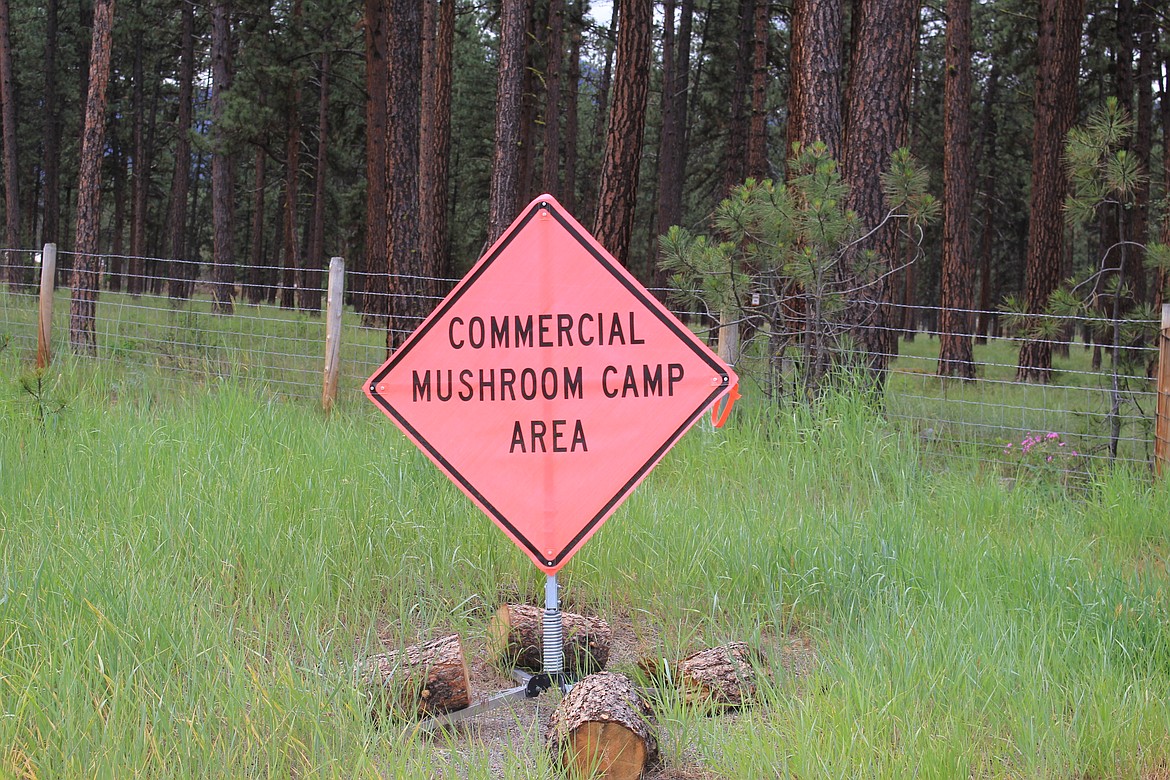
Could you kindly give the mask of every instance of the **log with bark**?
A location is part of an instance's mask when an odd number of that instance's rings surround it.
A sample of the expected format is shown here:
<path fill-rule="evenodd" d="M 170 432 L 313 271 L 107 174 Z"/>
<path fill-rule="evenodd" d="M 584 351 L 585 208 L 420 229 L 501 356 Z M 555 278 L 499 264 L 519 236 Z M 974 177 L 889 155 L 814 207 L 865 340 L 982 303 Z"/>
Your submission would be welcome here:
<path fill-rule="evenodd" d="M 662 687 L 672 686 L 680 689 L 687 705 L 713 705 L 732 708 L 745 705 L 755 698 L 761 660 L 758 653 L 740 641 L 703 650 L 674 663 L 660 657 L 645 657 L 635 662 L 639 671 L 651 685 Z"/>
<path fill-rule="evenodd" d="M 469 674 L 464 658 L 460 636 L 452 634 L 418 646 L 408 646 L 401 650 L 378 654 L 366 660 L 362 666 L 362 677 L 373 704 L 374 715 L 378 717 L 385 715 L 405 718 L 431 716 L 463 709 L 469 706 L 471 698 Z"/>
<path fill-rule="evenodd" d="M 489 624 L 487 651 L 490 657 L 504 666 L 535 671 L 543 670 L 543 610 L 534 606 L 519 604 L 505 604 L 498 609 Z M 607 622 L 601 618 L 566 612 L 561 612 L 564 642 L 564 670 L 571 677 L 584 676 L 602 670 L 608 661 L 612 632 Z"/>
<path fill-rule="evenodd" d="M 641 776 L 644 770 L 658 761 L 658 749 L 655 724 L 652 712 L 629 678 L 612 672 L 603 672 L 586 677 L 576 683 L 560 702 L 551 716 L 547 739 L 547 746 L 554 760 L 570 770 L 570 776 L 597 777 L 609 780 L 632 780 Z"/>
<path fill-rule="evenodd" d="M 676 679 L 688 704 L 708 704 L 726 707 L 738 707 L 748 703 L 756 697 L 758 654 L 742 642 L 732 642 L 727 644 L 694 653 L 678 663 Z"/>

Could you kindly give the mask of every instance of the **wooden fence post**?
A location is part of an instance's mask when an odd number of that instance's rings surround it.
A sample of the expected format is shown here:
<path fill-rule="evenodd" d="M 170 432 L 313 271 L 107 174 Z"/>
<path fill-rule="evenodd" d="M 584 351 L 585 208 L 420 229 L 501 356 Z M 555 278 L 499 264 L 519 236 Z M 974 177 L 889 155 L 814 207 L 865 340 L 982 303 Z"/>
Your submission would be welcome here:
<path fill-rule="evenodd" d="M 1161 477 L 1170 470 L 1170 304 L 1163 304 L 1161 312 L 1161 330 L 1159 342 L 1159 365 L 1157 389 L 1157 405 L 1155 431 L 1155 473 Z"/>
<path fill-rule="evenodd" d="M 727 364 L 733 367 L 739 358 L 740 348 L 739 314 L 735 311 L 729 308 L 720 312 L 720 321 L 718 333 L 718 356 Z"/>
<path fill-rule="evenodd" d="M 56 257 L 56 243 L 46 243 L 42 251 L 39 303 L 38 338 L 36 365 L 37 370 L 44 370 L 51 363 L 51 348 L 50 343 L 51 333 Z"/>
<path fill-rule="evenodd" d="M 340 342 L 344 294 L 345 260 L 340 257 L 333 257 L 330 262 L 328 281 L 326 325 L 326 338 L 322 404 L 323 409 L 326 414 L 330 413 L 336 398 L 340 357 Z"/>

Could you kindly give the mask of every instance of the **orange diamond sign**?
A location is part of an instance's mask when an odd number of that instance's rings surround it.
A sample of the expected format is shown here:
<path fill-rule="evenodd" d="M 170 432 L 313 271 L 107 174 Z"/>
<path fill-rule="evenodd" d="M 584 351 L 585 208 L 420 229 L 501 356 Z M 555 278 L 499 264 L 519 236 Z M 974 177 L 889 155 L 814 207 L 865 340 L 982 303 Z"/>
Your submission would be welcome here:
<path fill-rule="evenodd" d="M 557 572 L 613 512 L 704 411 L 736 384 L 734 373 L 627 272 L 572 216 L 547 194 L 535 199 L 412 335 L 370 378 L 365 389 L 370 399 L 548 575 Z"/>

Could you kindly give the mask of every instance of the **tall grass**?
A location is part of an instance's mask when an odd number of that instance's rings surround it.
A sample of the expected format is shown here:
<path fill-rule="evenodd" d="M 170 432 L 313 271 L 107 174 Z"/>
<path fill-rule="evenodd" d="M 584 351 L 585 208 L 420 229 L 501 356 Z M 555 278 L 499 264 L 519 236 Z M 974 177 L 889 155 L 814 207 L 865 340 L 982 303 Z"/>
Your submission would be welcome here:
<path fill-rule="evenodd" d="M 14 359 L 0 355 L 0 776 L 27 777 L 307 777 L 551 777 L 537 726 L 510 747 L 423 740 L 408 729 L 372 725 L 352 674 L 355 657 L 450 630 L 476 635 L 500 600 L 538 597 L 542 579 L 526 558 L 371 407 L 350 406 L 328 418 L 228 380 L 187 393 L 160 389 L 149 373 L 64 363 L 30 392 Z M 669 765 L 726 777 L 1135 777 L 1170 767 L 1169 489 L 1122 468 L 1070 486 L 1038 475 L 1011 480 L 995 467 L 959 460 L 940 468 L 856 394 L 834 394 L 815 409 L 744 409 L 720 432 L 701 427 L 689 434 L 563 571 L 566 604 L 630 623 L 646 653 L 669 658 L 718 642 L 741 638 L 765 650 L 772 673 L 759 705 L 733 717 L 710 717 L 663 697 L 658 703 Z M 785 672 L 787 645 L 796 636 L 811 643 L 817 662 L 804 676 Z"/>

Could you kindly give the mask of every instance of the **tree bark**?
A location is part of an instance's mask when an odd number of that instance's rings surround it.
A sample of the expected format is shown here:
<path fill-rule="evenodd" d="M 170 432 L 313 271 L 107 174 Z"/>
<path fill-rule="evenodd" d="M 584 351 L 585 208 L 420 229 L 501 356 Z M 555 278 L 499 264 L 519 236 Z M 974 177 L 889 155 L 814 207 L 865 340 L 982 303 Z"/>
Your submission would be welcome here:
<path fill-rule="evenodd" d="M 5 248 L 18 251 L 21 247 L 20 227 L 19 166 L 17 142 L 16 88 L 13 64 L 9 6 L 9 0 L 0 0 L 0 120 L 3 126 L 3 142 L 5 197 L 5 219 L 6 223 Z M 5 259 L 7 281 L 10 290 L 22 289 L 28 281 L 24 279 L 25 266 L 20 252 L 10 251 Z"/>
<path fill-rule="evenodd" d="M 490 186 L 488 236 L 486 241 L 490 245 L 496 241 L 516 216 L 521 154 L 521 109 L 524 78 L 524 64 L 526 55 L 525 38 L 526 23 L 529 12 L 529 0 L 502 0 L 494 148 Z"/>
<path fill-rule="evenodd" d="M 757 673 L 754 665 L 759 662 L 757 656 L 744 642 L 733 642 L 692 654 L 678 663 L 677 675 L 686 703 L 694 705 L 712 705 L 732 708 L 741 707 L 755 699 L 757 688 Z"/>
<path fill-rule="evenodd" d="M 752 70 L 746 168 L 746 176 L 760 180 L 771 177 L 768 155 L 767 106 L 768 65 L 767 58 L 771 29 L 770 0 L 755 0 L 752 40 Z"/>
<path fill-rule="evenodd" d="M 946 72 L 944 90 L 944 147 L 943 254 L 938 375 L 972 379 L 976 376 L 973 356 L 971 311 L 973 304 L 974 265 L 971 250 L 971 230 L 970 217 L 973 195 L 970 118 L 971 84 L 971 0 L 948 0 L 946 31 Z"/>
<path fill-rule="evenodd" d="M 110 157 L 113 163 L 112 167 L 114 211 L 113 222 L 109 244 L 110 255 L 104 275 L 107 289 L 112 292 L 121 292 L 124 276 L 124 245 L 126 200 L 125 193 L 125 181 L 127 177 L 127 161 L 115 126 L 110 133 Z"/>
<path fill-rule="evenodd" d="M 301 135 L 300 107 L 302 88 L 300 73 L 294 68 L 290 74 L 286 120 L 287 131 L 285 157 L 284 209 L 282 231 L 280 308 L 293 309 L 296 305 L 296 291 L 299 269 L 301 265 L 299 237 L 297 233 L 297 221 L 299 209 L 299 178 Z M 294 0 L 291 12 L 291 23 L 294 28 L 299 28 L 303 18 L 303 0 Z"/>
<path fill-rule="evenodd" d="M 564 139 L 564 164 L 562 194 L 561 202 L 570 213 L 576 213 L 577 203 L 577 177 L 579 130 L 579 114 L 578 109 L 580 73 L 580 55 L 582 39 L 583 15 L 583 0 L 574 0 L 571 10 L 570 25 L 570 41 L 567 70 Z"/>
<path fill-rule="evenodd" d="M 364 0 L 365 64 L 366 100 L 365 108 L 366 126 L 365 144 L 367 185 L 365 251 L 360 275 L 361 293 L 357 299 L 367 325 L 371 325 L 376 317 L 388 315 L 388 265 L 385 240 L 386 234 L 387 162 L 386 151 L 387 129 L 387 25 L 385 0 Z"/>
<path fill-rule="evenodd" d="M 551 717 L 547 737 L 547 746 L 554 760 L 569 769 L 571 776 L 600 777 L 610 780 L 633 780 L 642 776 L 645 769 L 658 761 L 658 747 L 653 712 L 626 676 L 609 672 L 603 672 L 585 678 L 574 685 L 557 706 Z"/>
<path fill-rule="evenodd" d="M 752 37 L 754 9 L 757 4 L 766 0 L 739 0 L 738 29 L 735 45 L 735 62 L 727 115 L 727 133 L 724 146 L 722 166 L 723 174 L 719 192 L 713 200 L 717 203 L 729 194 L 731 189 L 743 181 L 746 175 L 746 164 L 748 125 L 749 118 L 745 101 L 748 86 L 751 79 L 752 59 Z"/>
<path fill-rule="evenodd" d="M 1162 140 L 1162 170 L 1163 192 L 1170 193 L 1170 79 L 1167 75 L 1170 70 L 1170 47 L 1163 49 L 1159 71 L 1159 102 L 1161 110 Z M 1167 298 L 1167 282 L 1170 275 L 1160 270 L 1155 279 L 1154 300 L 1155 311 L 1159 311 Z M 1170 219 L 1163 219 L 1159 239 L 1163 244 L 1170 244 Z"/>
<path fill-rule="evenodd" d="M 101 163 L 104 150 L 106 91 L 109 79 L 114 7 L 114 0 L 95 0 L 93 11 L 93 24 L 88 67 L 89 74 L 81 149 L 77 204 L 77 217 L 74 247 L 76 254 L 71 283 L 72 293 L 70 309 L 70 343 L 74 353 L 96 355 L 95 319 L 101 261 L 96 257 L 100 228 Z"/>
<path fill-rule="evenodd" d="M 997 174 L 998 128 L 994 110 L 998 99 L 1000 72 L 994 60 L 990 68 L 984 93 L 981 127 L 981 156 L 986 167 L 983 173 L 983 213 L 980 253 L 979 297 L 976 330 L 978 343 L 985 343 L 990 331 L 993 259 L 998 178 Z"/>
<path fill-rule="evenodd" d="M 628 267 L 630 239 L 632 235 L 648 94 L 653 4 L 651 0 L 618 0 L 619 23 L 616 56 L 613 104 L 608 125 L 606 146 L 601 169 L 598 206 L 592 232 L 602 246 L 609 250 L 618 261 Z"/>
<path fill-rule="evenodd" d="M 844 177 L 850 188 L 848 205 L 872 234 L 856 251 L 873 250 L 878 273 L 871 279 L 863 279 L 850 259 L 846 259 L 845 277 L 854 336 L 872 383 L 882 387 L 889 361 L 897 345 L 890 326 L 891 283 L 889 274 L 898 254 L 898 230 L 885 220 L 887 215 L 880 175 L 888 169 L 892 153 L 905 142 L 908 124 L 908 83 L 911 78 L 918 25 L 918 0 L 858 0 L 855 9 L 853 50 L 846 99 L 847 117 L 842 144 Z"/>
<path fill-rule="evenodd" d="M 683 217 L 683 189 L 686 176 L 686 166 L 688 131 L 688 97 L 691 45 L 693 22 L 693 0 L 684 0 L 678 9 L 679 15 L 676 38 L 673 17 L 674 1 L 669 1 L 671 12 L 664 18 L 663 62 L 662 129 L 660 134 L 658 176 L 658 198 L 655 228 L 656 235 L 664 235 L 671 226 L 681 224 Z M 655 285 L 664 289 L 668 284 L 667 274 L 659 265 L 656 269 Z"/>
<path fill-rule="evenodd" d="M 534 606 L 518 604 L 505 604 L 499 608 L 489 624 L 487 656 L 502 664 L 536 672 L 543 670 L 543 610 Z M 602 670 L 608 660 L 613 631 L 602 618 L 562 612 L 564 670 L 571 676 L 583 676 Z"/>
<path fill-rule="evenodd" d="M 427 294 L 434 298 L 447 292 L 437 279 L 451 276 L 448 221 L 448 183 L 450 163 L 454 28 L 455 15 L 454 0 L 425 0 L 424 5 L 424 20 L 422 80 L 422 110 L 420 131 L 419 196 L 420 252 L 428 280 L 426 286 Z M 426 20 L 432 20 L 428 31 Z"/>
<path fill-rule="evenodd" d="M 146 159 L 145 126 L 146 117 L 144 78 L 143 47 L 137 45 L 134 49 L 133 63 L 132 126 L 133 162 L 131 181 L 130 256 L 127 275 L 127 291 L 133 296 L 139 296 L 144 288 L 144 268 L 148 174 L 149 166 Z M 136 29 L 141 30 L 143 26 L 141 2 L 135 8 Z"/>
<path fill-rule="evenodd" d="M 250 232 L 249 265 L 247 279 L 247 299 L 250 304 L 258 305 L 264 300 L 267 286 L 269 282 L 266 276 L 264 245 L 266 170 L 266 152 L 263 146 L 258 143 L 254 152 L 252 219 Z"/>
<path fill-rule="evenodd" d="M 1025 274 L 1025 310 L 1032 314 L 1042 314 L 1059 282 L 1065 248 L 1063 202 L 1067 187 L 1063 158 L 1064 141 L 1075 117 L 1077 74 L 1084 9 L 1084 0 L 1041 0 L 1037 76 L 1034 98 L 1030 213 Z M 1046 382 L 1052 377 L 1052 343 L 1043 339 L 1027 339 L 1021 344 L 1016 378 L 1021 381 Z"/>
<path fill-rule="evenodd" d="M 1133 151 L 1142 170 L 1149 171 L 1153 144 L 1153 95 L 1155 48 L 1155 9 L 1147 2 L 1139 2 L 1136 15 L 1137 21 L 1138 63 L 1136 83 L 1137 101 L 1135 114 L 1136 128 L 1133 144 Z M 1149 239 L 1149 219 L 1150 179 L 1142 176 L 1136 184 L 1132 210 L 1130 239 L 1144 248 Z M 1135 249 L 1134 256 L 1127 265 L 1129 284 L 1133 292 L 1133 300 L 1136 305 L 1147 301 L 1150 284 L 1144 262 L 1144 250 Z"/>
<path fill-rule="evenodd" d="M 564 36 L 563 32 L 564 0 L 550 0 L 545 40 L 546 46 L 544 133 L 542 171 L 542 190 L 559 199 L 562 195 L 560 171 L 561 147 L 560 119 L 561 115 L 561 65 Z"/>
<path fill-rule="evenodd" d="M 372 657 L 366 661 L 362 670 L 362 676 L 373 701 L 373 713 L 378 717 L 389 715 L 404 718 L 432 716 L 463 709 L 469 706 L 471 698 L 470 681 L 460 638 L 456 633 L 418 646 L 409 646 L 400 651 L 383 653 Z"/>
<path fill-rule="evenodd" d="M 590 163 L 601 158 L 604 151 L 604 143 L 607 136 L 607 127 L 610 117 L 610 95 L 620 9 L 620 3 L 614 2 L 611 6 L 611 13 L 609 26 L 603 40 L 604 62 L 600 78 L 597 85 L 594 102 L 595 108 L 595 120 L 587 154 Z M 596 213 L 599 194 L 599 186 L 591 185 L 586 192 L 582 205 L 582 214 Z M 600 163 L 598 169 L 588 171 L 586 177 L 594 181 L 599 177 Z"/>
<path fill-rule="evenodd" d="M 184 299 L 190 296 L 189 280 L 194 276 L 192 264 L 185 259 L 188 201 L 190 193 L 191 161 L 190 135 L 192 123 L 193 104 L 194 56 L 194 3 L 182 3 L 177 129 L 177 135 L 168 220 L 168 246 L 172 262 L 169 274 L 168 295 L 175 299 Z"/>
<path fill-rule="evenodd" d="M 213 139 L 212 154 L 213 289 L 213 312 L 230 315 L 233 311 L 232 293 L 234 264 L 232 241 L 234 208 L 234 174 L 228 142 L 228 134 L 224 125 L 226 106 L 226 94 L 231 86 L 231 43 L 230 10 L 227 0 L 216 0 L 212 7 L 211 57 L 212 61 L 212 95 L 211 106 Z"/>
<path fill-rule="evenodd" d="M 843 19 L 841 0 L 795 0 L 793 7 L 790 56 L 790 76 L 786 157 L 792 156 L 795 144 L 806 146 L 818 140 L 824 142 L 831 156 L 838 159 L 842 131 L 841 114 L 842 29 Z"/>
<path fill-rule="evenodd" d="M 44 49 L 44 107 L 42 131 L 44 136 L 43 156 L 44 196 L 44 211 L 42 221 L 42 238 L 45 243 L 59 243 L 60 205 L 60 161 L 61 123 L 57 86 L 58 10 L 58 0 L 46 0 L 45 8 L 46 20 L 46 37 Z"/>
<path fill-rule="evenodd" d="M 399 346 L 429 312 L 434 303 L 426 297 L 427 288 L 422 279 L 426 276 L 419 249 L 418 198 L 419 176 L 419 142 L 421 86 L 421 0 L 388 0 L 387 103 L 389 112 L 387 150 L 388 191 L 386 240 L 390 275 L 390 312 L 387 323 L 387 347 L 390 352 Z"/>
<path fill-rule="evenodd" d="M 318 71 L 319 90 L 317 134 L 318 140 L 314 174 L 314 195 L 312 219 L 310 226 L 307 254 L 302 273 L 299 308 L 316 314 L 321 312 L 323 267 L 325 262 L 324 238 L 325 226 L 326 185 L 328 153 L 328 137 L 329 81 L 331 77 L 331 59 L 327 41 L 321 54 Z"/>

